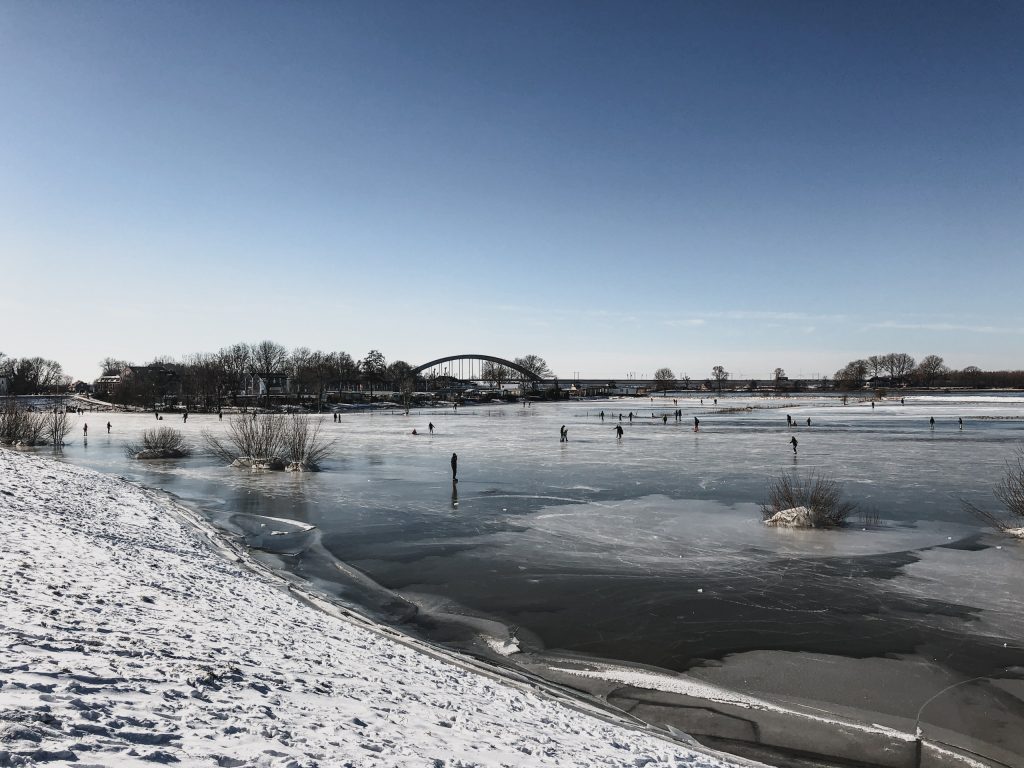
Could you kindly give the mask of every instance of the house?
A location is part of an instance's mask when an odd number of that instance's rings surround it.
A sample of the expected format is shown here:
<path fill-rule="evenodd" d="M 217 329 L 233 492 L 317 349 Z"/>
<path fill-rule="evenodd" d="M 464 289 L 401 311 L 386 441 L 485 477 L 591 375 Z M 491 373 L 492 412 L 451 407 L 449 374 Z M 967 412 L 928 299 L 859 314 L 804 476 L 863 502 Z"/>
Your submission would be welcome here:
<path fill-rule="evenodd" d="M 92 389 L 93 393 L 100 399 L 107 400 L 116 392 L 120 389 L 121 381 L 121 375 L 105 375 L 99 377 L 93 382 Z"/>
<path fill-rule="evenodd" d="M 239 395 L 255 397 L 286 395 L 290 393 L 290 379 L 287 373 L 273 373 L 266 377 L 254 374 L 247 374 L 242 381 L 242 389 Z"/>

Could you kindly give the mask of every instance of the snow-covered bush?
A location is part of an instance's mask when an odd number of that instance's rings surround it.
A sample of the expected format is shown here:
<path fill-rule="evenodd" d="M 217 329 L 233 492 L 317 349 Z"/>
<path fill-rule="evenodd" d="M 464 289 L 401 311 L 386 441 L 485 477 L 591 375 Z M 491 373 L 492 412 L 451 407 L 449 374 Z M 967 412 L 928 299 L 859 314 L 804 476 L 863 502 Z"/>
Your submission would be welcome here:
<path fill-rule="evenodd" d="M 997 514 L 984 510 L 967 501 L 963 501 L 964 507 L 984 522 L 1005 533 L 1024 538 L 1024 447 L 1019 447 L 1014 458 L 1006 462 L 1006 472 L 994 490 L 994 495 L 1003 505 L 1005 513 Z"/>
<path fill-rule="evenodd" d="M 185 440 L 181 432 L 171 427 L 162 426 L 143 431 L 140 442 L 131 442 L 126 444 L 124 450 L 127 458 L 142 459 L 181 458 L 192 455 L 192 448 Z"/>
<path fill-rule="evenodd" d="M 815 473 L 802 477 L 795 473 L 784 474 L 770 482 L 768 489 L 768 500 L 761 505 L 762 518 L 767 524 L 803 527 L 834 527 L 843 525 L 856 508 L 856 504 L 842 499 L 840 486 L 834 479 Z"/>
<path fill-rule="evenodd" d="M 267 414 L 256 417 L 241 415 L 230 419 L 223 437 L 214 434 L 208 430 L 203 432 L 203 439 L 211 453 L 232 465 L 254 469 L 279 470 L 283 469 L 315 471 L 319 468 L 319 464 L 330 452 L 332 444 L 321 436 L 322 420 L 313 425 L 302 415 Z"/>

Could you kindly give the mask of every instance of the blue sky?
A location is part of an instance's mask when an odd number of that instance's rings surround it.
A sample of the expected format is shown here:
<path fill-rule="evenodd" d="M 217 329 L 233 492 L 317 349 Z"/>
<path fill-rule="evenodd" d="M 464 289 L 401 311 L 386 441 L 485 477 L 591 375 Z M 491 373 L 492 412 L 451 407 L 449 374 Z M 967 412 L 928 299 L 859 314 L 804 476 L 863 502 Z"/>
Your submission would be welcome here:
<path fill-rule="evenodd" d="M 942 355 L 953 367 L 1020 368 L 1024 363 L 1024 5 L 1014 2 L 665 2 L 379 2 L 8 2 L 0 6 L 0 273 L 4 311 L 0 352 L 57 358 L 75 377 L 92 378 L 105 355 L 141 361 L 263 339 L 364 356 L 372 347 L 414 364 L 452 353 L 541 354 L 561 376 L 651 375 L 660 365 L 702 379 L 719 363 L 738 377 L 767 376 L 779 365 L 792 375 L 831 374 L 852 358 L 893 351 Z"/>

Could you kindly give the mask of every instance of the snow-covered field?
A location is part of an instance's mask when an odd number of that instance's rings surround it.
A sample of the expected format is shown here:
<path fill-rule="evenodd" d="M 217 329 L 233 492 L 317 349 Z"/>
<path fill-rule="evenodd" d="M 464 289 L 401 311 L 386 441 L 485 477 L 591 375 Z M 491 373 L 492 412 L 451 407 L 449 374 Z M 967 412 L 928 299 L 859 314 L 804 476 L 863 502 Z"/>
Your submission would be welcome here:
<path fill-rule="evenodd" d="M 219 766 L 466 766 L 473 765 L 674 766 L 713 767 L 748 763 L 699 751 L 589 711 L 587 705 L 522 682 L 504 680 L 463 659 L 445 655 L 351 618 L 249 561 L 168 499 L 109 476 L 30 455 L 0 449 L 0 759 L 0 767 L 74 761 L 81 767 L 162 763 Z"/>

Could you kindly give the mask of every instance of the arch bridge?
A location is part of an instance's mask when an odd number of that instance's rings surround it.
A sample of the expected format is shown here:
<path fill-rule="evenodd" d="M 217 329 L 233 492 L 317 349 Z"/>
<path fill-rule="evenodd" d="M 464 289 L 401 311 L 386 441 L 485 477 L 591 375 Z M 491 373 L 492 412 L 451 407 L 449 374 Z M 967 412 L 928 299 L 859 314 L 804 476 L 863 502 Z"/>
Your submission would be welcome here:
<path fill-rule="evenodd" d="M 488 362 L 500 365 L 519 373 L 526 380 L 537 382 L 543 382 L 542 378 L 535 373 L 511 361 L 494 356 L 478 354 L 461 354 L 443 357 L 433 360 L 413 368 L 409 373 L 413 376 L 420 376 L 424 371 L 437 367 L 444 366 L 442 375 L 461 380 L 473 380 L 486 378 L 483 374 L 483 363 Z"/>

